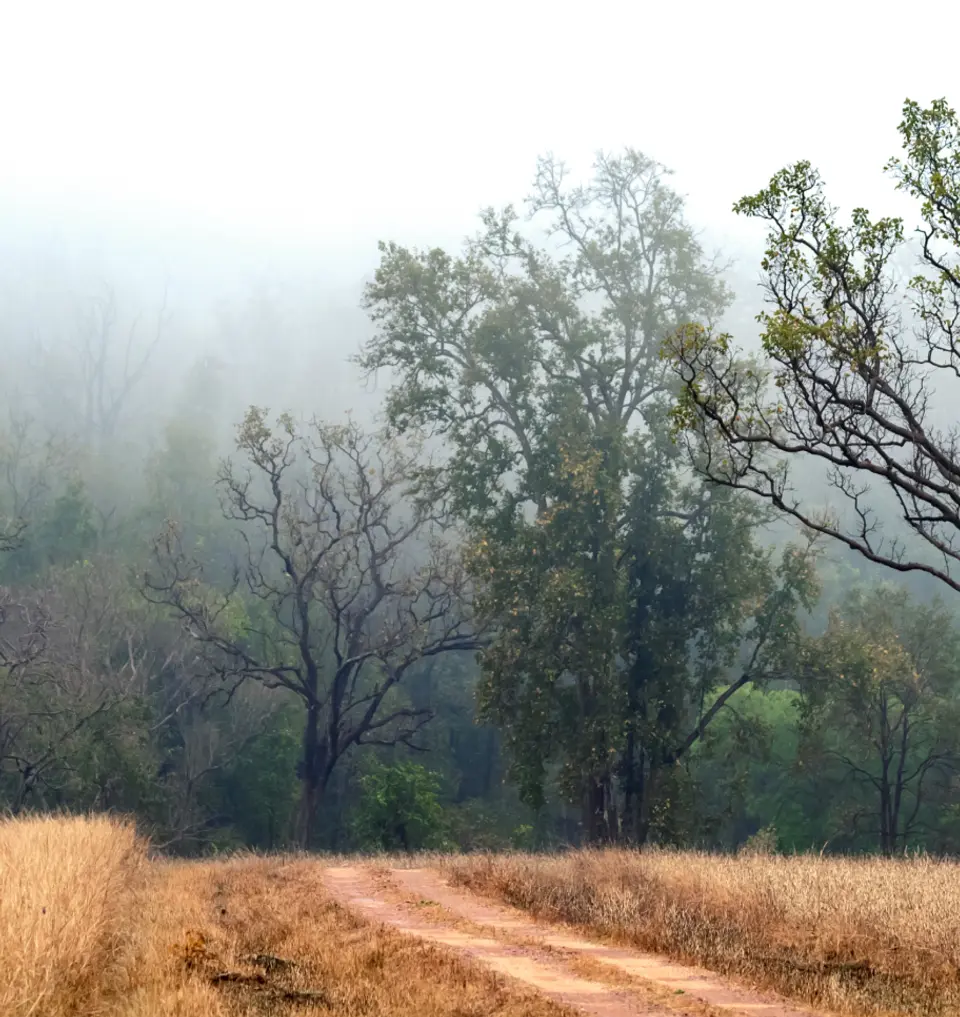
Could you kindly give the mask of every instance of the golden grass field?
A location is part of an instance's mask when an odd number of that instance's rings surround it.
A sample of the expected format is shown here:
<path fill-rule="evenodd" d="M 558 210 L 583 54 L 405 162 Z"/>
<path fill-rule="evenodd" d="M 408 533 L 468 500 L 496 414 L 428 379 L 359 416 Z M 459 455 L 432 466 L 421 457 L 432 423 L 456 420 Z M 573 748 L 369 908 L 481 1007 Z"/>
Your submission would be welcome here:
<path fill-rule="evenodd" d="M 313 858 L 241 856 L 202 862 L 153 861 L 131 825 L 104 817 L 0 820 L 0 1013 L 5 1017 L 238 1017 L 242 1015 L 365 1015 L 441 1017 L 569 1017 L 569 1011 L 435 946 L 365 922 L 331 900 L 323 882 L 324 863 Z M 922 859 L 896 861 L 754 856 L 717 857 L 692 853 L 587 851 L 558 856 L 431 856 L 413 862 L 442 869 L 453 882 L 548 917 L 572 923 L 594 934 L 712 968 L 836 1012 L 940 1017 L 960 1013 L 960 864 Z"/>
<path fill-rule="evenodd" d="M 320 881 L 321 867 L 313 859 L 243 857 L 200 863 L 147 861 L 146 848 L 129 825 L 106 818 L 33 819 L 0 821 L 0 1016 L 5 1017 L 120 1017 L 239 1017 L 271 1015 L 382 1015 L 386 1017 L 570 1017 L 571 1012 L 432 946 L 359 921 L 329 900 Z"/>
<path fill-rule="evenodd" d="M 566 921 L 595 934 L 738 977 L 819 1007 L 852 1014 L 960 1015 L 960 864 L 923 858 L 899 860 L 752 855 L 722 856 L 684 852 L 578 851 L 560 856 L 459 856 L 438 861 L 453 883 L 499 897 L 538 916 Z"/>

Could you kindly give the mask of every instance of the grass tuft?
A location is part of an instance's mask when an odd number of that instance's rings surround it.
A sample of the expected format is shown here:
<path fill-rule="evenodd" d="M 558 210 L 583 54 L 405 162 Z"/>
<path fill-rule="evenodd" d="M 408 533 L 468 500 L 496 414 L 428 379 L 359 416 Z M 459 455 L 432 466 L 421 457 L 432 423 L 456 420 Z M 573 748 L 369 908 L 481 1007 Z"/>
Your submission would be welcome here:
<path fill-rule="evenodd" d="M 126 990 L 133 959 L 130 931 L 135 918 L 136 899 L 146 859 L 145 844 L 138 838 L 132 825 L 104 816 L 93 818 L 44 817 L 9 818 L 0 821 L 0 1011 L 5 1017 L 51 1017 L 79 1013 L 95 1013 L 106 1007 L 109 998 Z"/>

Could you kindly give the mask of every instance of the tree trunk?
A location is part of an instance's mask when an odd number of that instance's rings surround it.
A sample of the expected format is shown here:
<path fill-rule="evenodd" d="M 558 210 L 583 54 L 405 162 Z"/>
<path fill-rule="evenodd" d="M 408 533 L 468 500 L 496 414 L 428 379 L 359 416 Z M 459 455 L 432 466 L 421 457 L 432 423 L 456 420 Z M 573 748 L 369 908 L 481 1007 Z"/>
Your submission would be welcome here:
<path fill-rule="evenodd" d="M 648 760 L 644 759 L 640 777 L 640 787 L 637 803 L 636 845 L 641 848 L 648 839 L 652 823 L 652 807 L 656 796 L 660 790 L 661 769 L 654 763 L 655 756 L 652 750 L 649 754 L 649 773 L 646 768 Z"/>
<path fill-rule="evenodd" d="M 648 753 L 644 749 L 640 750 L 636 778 L 634 807 L 631 819 L 633 843 L 638 847 L 642 847 L 645 843 L 649 830 L 649 823 L 647 819 L 649 811 L 648 804 L 649 784 L 646 771 Z"/>
<path fill-rule="evenodd" d="M 294 839 L 297 846 L 302 850 L 309 850 L 311 846 L 313 821 L 318 809 L 321 798 L 321 790 L 318 783 L 305 774 L 302 780 L 301 794 L 296 821 Z"/>
<path fill-rule="evenodd" d="M 883 856 L 888 857 L 892 854 L 891 831 L 890 827 L 891 815 L 891 801 L 889 777 L 888 771 L 890 762 L 883 760 L 879 792 L 880 800 L 880 849 Z"/>
<path fill-rule="evenodd" d="M 605 795 L 606 799 L 605 814 L 606 840 L 610 843 L 616 843 L 620 841 L 622 836 L 621 819 L 617 794 L 612 775 L 605 780 Z"/>
<path fill-rule="evenodd" d="M 584 780 L 582 800 L 582 834 L 586 843 L 592 845 L 609 842 L 610 836 L 607 808 L 610 778 L 607 773 L 601 776 L 589 775 Z"/>
<path fill-rule="evenodd" d="M 899 722 L 901 732 L 897 763 L 897 768 L 893 793 L 890 827 L 892 836 L 892 851 L 898 850 L 901 838 L 901 812 L 905 787 L 905 776 L 910 733 L 911 727 L 906 705 L 902 705 Z M 906 849 L 906 837 L 908 830 L 903 830 L 903 848 Z"/>
<path fill-rule="evenodd" d="M 493 728 L 489 728 L 484 764 L 483 793 L 484 797 L 490 797 L 491 791 L 493 784 L 493 774 L 494 758 L 496 750 L 496 732 Z"/>
<path fill-rule="evenodd" d="M 636 755 L 637 751 L 637 741 L 635 732 L 631 729 L 628 733 L 626 742 L 624 763 L 622 772 L 624 792 L 623 823 L 622 833 L 625 840 L 630 843 L 635 843 L 638 824 L 637 806 L 639 786 Z"/>
<path fill-rule="evenodd" d="M 320 712 L 315 703 L 308 706 L 303 739 L 303 754 L 300 766 L 301 794 L 294 835 L 296 845 L 303 850 L 309 850 L 311 846 L 313 825 L 325 788 L 328 776 L 327 757 L 327 748 L 320 736 Z"/>
<path fill-rule="evenodd" d="M 880 720 L 879 745 L 881 760 L 881 769 L 879 786 L 880 806 L 880 848 L 883 855 L 888 858 L 892 853 L 891 832 L 891 783 L 890 778 L 891 752 L 889 742 L 889 722 L 888 706 L 885 693 L 881 688 L 880 701 Z"/>

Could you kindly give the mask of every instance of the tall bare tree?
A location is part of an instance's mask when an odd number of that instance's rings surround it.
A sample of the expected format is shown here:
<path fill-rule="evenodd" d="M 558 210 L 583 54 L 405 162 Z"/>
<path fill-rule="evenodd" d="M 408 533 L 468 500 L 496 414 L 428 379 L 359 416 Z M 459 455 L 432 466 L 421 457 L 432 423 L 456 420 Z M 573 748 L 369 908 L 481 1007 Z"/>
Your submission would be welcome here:
<path fill-rule="evenodd" d="M 166 290 L 153 320 L 145 323 L 143 315 L 137 314 L 125 324 L 119 312 L 115 289 L 105 284 L 100 294 L 92 299 L 79 318 L 75 339 L 58 369 L 59 350 L 41 346 L 41 376 L 60 411 L 66 410 L 77 430 L 77 437 L 87 444 L 108 440 L 114 435 L 137 388 L 141 384 L 160 345 L 169 319 Z"/>
<path fill-rule="evenodd" d="M 171 527 L 156 543 L 156 571 L 145 578 L 146 596 L 180 614 L 211 670 L 233 688 L 245 679 L 287 690 L 302 699 L 305 711 L 301 764 L 302 795 L 295 835 L 300 845 L 309 846 L 314 817 L 335 768 L 346 752 L 358 744 L 415 745 L 415 735 L 431 717 L 431 711 L 411 708 L 396 694 L 403 677 L 419 662 L 443 653 L 476 649 L 479 637 L 470 620 L 471 588 L 456 547 L 444 533 L 448 522 L 443 509 L 421 498 L 412 483 L 422 450 L 414 443 L 404 444 L 364 432 L 355 425 L 297 424 L 286 414 L 270 425 L 265 410 L 252 408 L 237 434 L 241 463 L 224 462 L 219 478 L 224 516 L 236 524 L 243 548 L 229 588 L 217 593 L 203 581 L 202 568 Z"/>

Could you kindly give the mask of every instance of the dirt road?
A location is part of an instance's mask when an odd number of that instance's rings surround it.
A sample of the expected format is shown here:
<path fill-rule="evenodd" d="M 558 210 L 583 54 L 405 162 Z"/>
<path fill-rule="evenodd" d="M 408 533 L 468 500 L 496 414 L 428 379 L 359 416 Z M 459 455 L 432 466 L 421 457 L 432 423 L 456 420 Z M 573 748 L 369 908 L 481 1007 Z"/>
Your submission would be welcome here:
<path fill-rule="evenodd" d="M 758 993 L 706 971 L 677 964 L 658 956 L 590 941 L 565 928 L 537 921 L 519 910 L 489 902 L 463 889 L 451 887 L 439 873 L 425 869 L 393 869 L 379 874 L 364 866 L 328 868 L 324 879 L 331 893 L 343 904 L 404 933 L 441 944 L 477 960 L 505 976 L 524 982 L 559 1002 L 596 1017 L 676 1017 L 680 1013 L 724 1017 L 811 1017 L 811 1013 L 770 995 Z"/>

